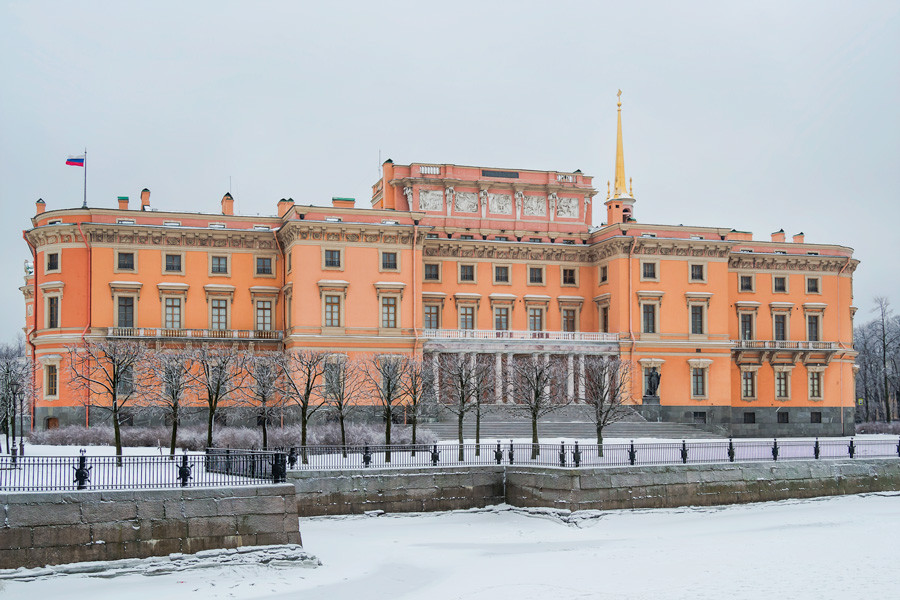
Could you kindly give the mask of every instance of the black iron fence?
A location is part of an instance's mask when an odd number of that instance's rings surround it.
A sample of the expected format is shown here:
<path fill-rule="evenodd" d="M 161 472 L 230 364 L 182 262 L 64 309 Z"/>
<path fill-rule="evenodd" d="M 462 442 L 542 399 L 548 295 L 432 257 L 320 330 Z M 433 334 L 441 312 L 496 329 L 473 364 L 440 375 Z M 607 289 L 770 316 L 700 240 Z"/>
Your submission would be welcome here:
<path fill-rule="evenodd" d="M 887 438 L 858 440 L 853 438 L 817 440 L 741 440 L 626 443 L 596 445 L 575 443 L 543 444 L 504 442 L 469 444 L 446 443 L 427 445 L 310 446 L 286 448 L 288 470 L 324 470 L 471 465 L 524 465 L 562 467 L 598 467 L 771 461 L 854 458 L 881 458 L 900 457 L 900 440 Z"/>
<path fill-rule="evenodd" d="M 275 452 L 249 452 L 231 450 L 227 456 L 212 454 L 185 454 L 172 457 L 167 455 L 135 456 L 88 456 L 83 452 L 81 456 L 0 456 L 0 491 L 46 491 L 150 489 L 215 486 L 250 486 L 284 481 L 283 470 L 279 471 L 279 465 L 286 465 L 286 455 Z"/>

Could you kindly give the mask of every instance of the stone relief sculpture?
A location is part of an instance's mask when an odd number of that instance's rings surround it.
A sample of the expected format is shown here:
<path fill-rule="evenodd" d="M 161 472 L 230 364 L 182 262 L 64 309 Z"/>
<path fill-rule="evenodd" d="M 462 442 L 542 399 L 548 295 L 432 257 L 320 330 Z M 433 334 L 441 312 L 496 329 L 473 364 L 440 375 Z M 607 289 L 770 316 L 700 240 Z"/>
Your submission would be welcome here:
<path fill-rule="evenodd" d="M 459 192 L 455 194 L 455 210 L 459 212 L 465 212 L 474 213 L 478 212 L 478 199 L 476 194 L 472 192 Z"/>
<path fill-rule="evenodd" d="M 420 189 L 419 194 L 419 206 L 420 210 L 429 211 L 443 211 L 443 193 L 439 190 L 426 190 Z"/>
<path fill-rule="evenodd" d="M 521 216 L 523 200 L 524 196 L 521 191 L 516 191 L 515 194 L 516 211 L 515 218 L 518 220 Z"/>
<path fill-rule="evenodd" d="M 488 194 L 486 190 L 481 190 L 479 193 L 479 206 L 482 218 L 486 217 L 486 213 L 488 201 Z"/>
<path fill-rule="evenodd" d="M 489 208 L 491 213 L 498 214 L 512 214 L 512 200 L 510 195 L 504 194 L 489 194 Z"/>
<path fill-rule="evenodd" d="M 557 216 L 567 218 L 578 218 L 578 199 L 574 198 L 560 198 L 557 202 Z"/>
<path fill-rule="evenodd" d="M 406 197 L 409 207 L 412 208 L 413 204 L 413 190 L 411 186 L 407 186 L 403 188 L 403 192 Z"/>
<path fill-rule="evenodd" d="M 547 212 L 546 208 L 546 198 L 539 196 L 525 196 L 523 204 L 525 216 L 546 216 Z"/>
<path fill-rule="evenodd" d="M 447 216 L 451 216 L 455 195 L 455 188 L 451 186 L 445 189 L 446 201 L 446 212 Z"/>

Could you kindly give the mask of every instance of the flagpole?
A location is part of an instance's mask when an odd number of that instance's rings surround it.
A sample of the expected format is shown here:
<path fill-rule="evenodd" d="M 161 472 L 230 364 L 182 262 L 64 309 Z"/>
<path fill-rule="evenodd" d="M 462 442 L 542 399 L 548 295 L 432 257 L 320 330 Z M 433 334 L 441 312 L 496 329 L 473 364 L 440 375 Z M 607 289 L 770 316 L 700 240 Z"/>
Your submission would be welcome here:
<path fill-rule="evenodd" d="M 84 156 L 85 154 L 84 163 L 84 195 L 83 204 L 82 208 L 87 208 L 86 195 L 87 167 L 88 162 L 87 159 L 87 152 L 85 147 Z"/>

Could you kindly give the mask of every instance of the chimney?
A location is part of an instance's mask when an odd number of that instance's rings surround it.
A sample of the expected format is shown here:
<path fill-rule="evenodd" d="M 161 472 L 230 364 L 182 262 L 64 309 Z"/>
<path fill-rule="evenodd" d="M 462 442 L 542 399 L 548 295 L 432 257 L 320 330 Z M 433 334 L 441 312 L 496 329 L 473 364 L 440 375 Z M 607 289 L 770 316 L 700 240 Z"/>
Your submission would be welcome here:
<path fill-rule="evenodd" d="M 785 233 L 783 229 L 780 230 L 771 234 L 771 241 L 774 242 L 781 242 L 781 243 L 785 242 Z"/>
<path fill-rule="evenodd" d="M 145 211 L 149 210 L 150 206 L 150 189 L 144 188 L 141 192 L 141 210 Z"/>
<path fill-rule="evenodd" d="M 223 197 L 221 202 L 222 212 L 223 215 L 234 215 L 233 206 L 233 198 L 230 193 L 226 193 Z"/>
<path fill-rule="evenodd" d="M 40 198 L 35 202 L 36 208 L 36 215 L 38 215 L 44 213 L 46 209 L 46 205 L 44 201 Z"/>
<path fill-rule="evenodd" d="M 355 198 L 351 198 L 333 197 L 332 202 L 333 207 L 340 208 L 354 208 L 355 204 Z"/>
<path fill-rule="evenodd" d="M 280 218 L 285 216 L 290 210 L 294 206 L 294 202 L 292 198 L 286 199 L 283 198 L 277 203 L 278 215 Z"/>
<path fill-rule="evenodd" d="M 797 243 L 800 244 L 804 243 L 804 234 L 805 233 L 801 232 L 799 233 L 794 235 L 792 239 L 793 239 L 793 243 Z"/>
<path fill-rule="evenodd" d="M 125 196 L 118 196 L 118 208 L 121 210 L 128 210 L 129 201 L 129 197 Z"/>

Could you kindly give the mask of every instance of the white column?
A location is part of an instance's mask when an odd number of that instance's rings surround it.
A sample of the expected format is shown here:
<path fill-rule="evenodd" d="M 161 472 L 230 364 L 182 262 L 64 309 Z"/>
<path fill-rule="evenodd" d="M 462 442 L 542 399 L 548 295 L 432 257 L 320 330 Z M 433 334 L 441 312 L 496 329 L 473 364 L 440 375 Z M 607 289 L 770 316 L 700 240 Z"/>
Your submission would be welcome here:
<path fill-rule="evenodd" d="M 583 399 L 585 394 L 585 355 L 581 354 L 579 357 L 579 366 L 578 364 L 579 372 L 579 386 L 578 384 L 579 392 L 578 390 L 579 397 Z"/>
<path fill-rule="evenodd" d="M 567 357 L 567 397 L 570 402 L 575 401 L 574 392 L 575 383 L 574 370 L 574 355 L 570 354 Z"/>
<path fill-rule="evenodd" d="M 495 402 L 499 404 L 502 399 L 502 388 L 503 384 L 502 371 L 502 358 L 500 353 L 495 353 Z"/>
<path fill-rule="evenodd" d="M 439 402 L 441 401 L 440 392 L 440 372 L 439 363 L 440 353 L 434 353 L 432 362 L 433 378 L 433 384 L 435 399 Z"/>
<path fill-rule="evenodd" d="M 507 391 L 507 400 L 510 404 L 515 402 L 514 393 L 514 381 L 512 365 L 513 363 L 513 354 L 509 353 L 507 356 L 507 375 L 506 379 Z"/>

